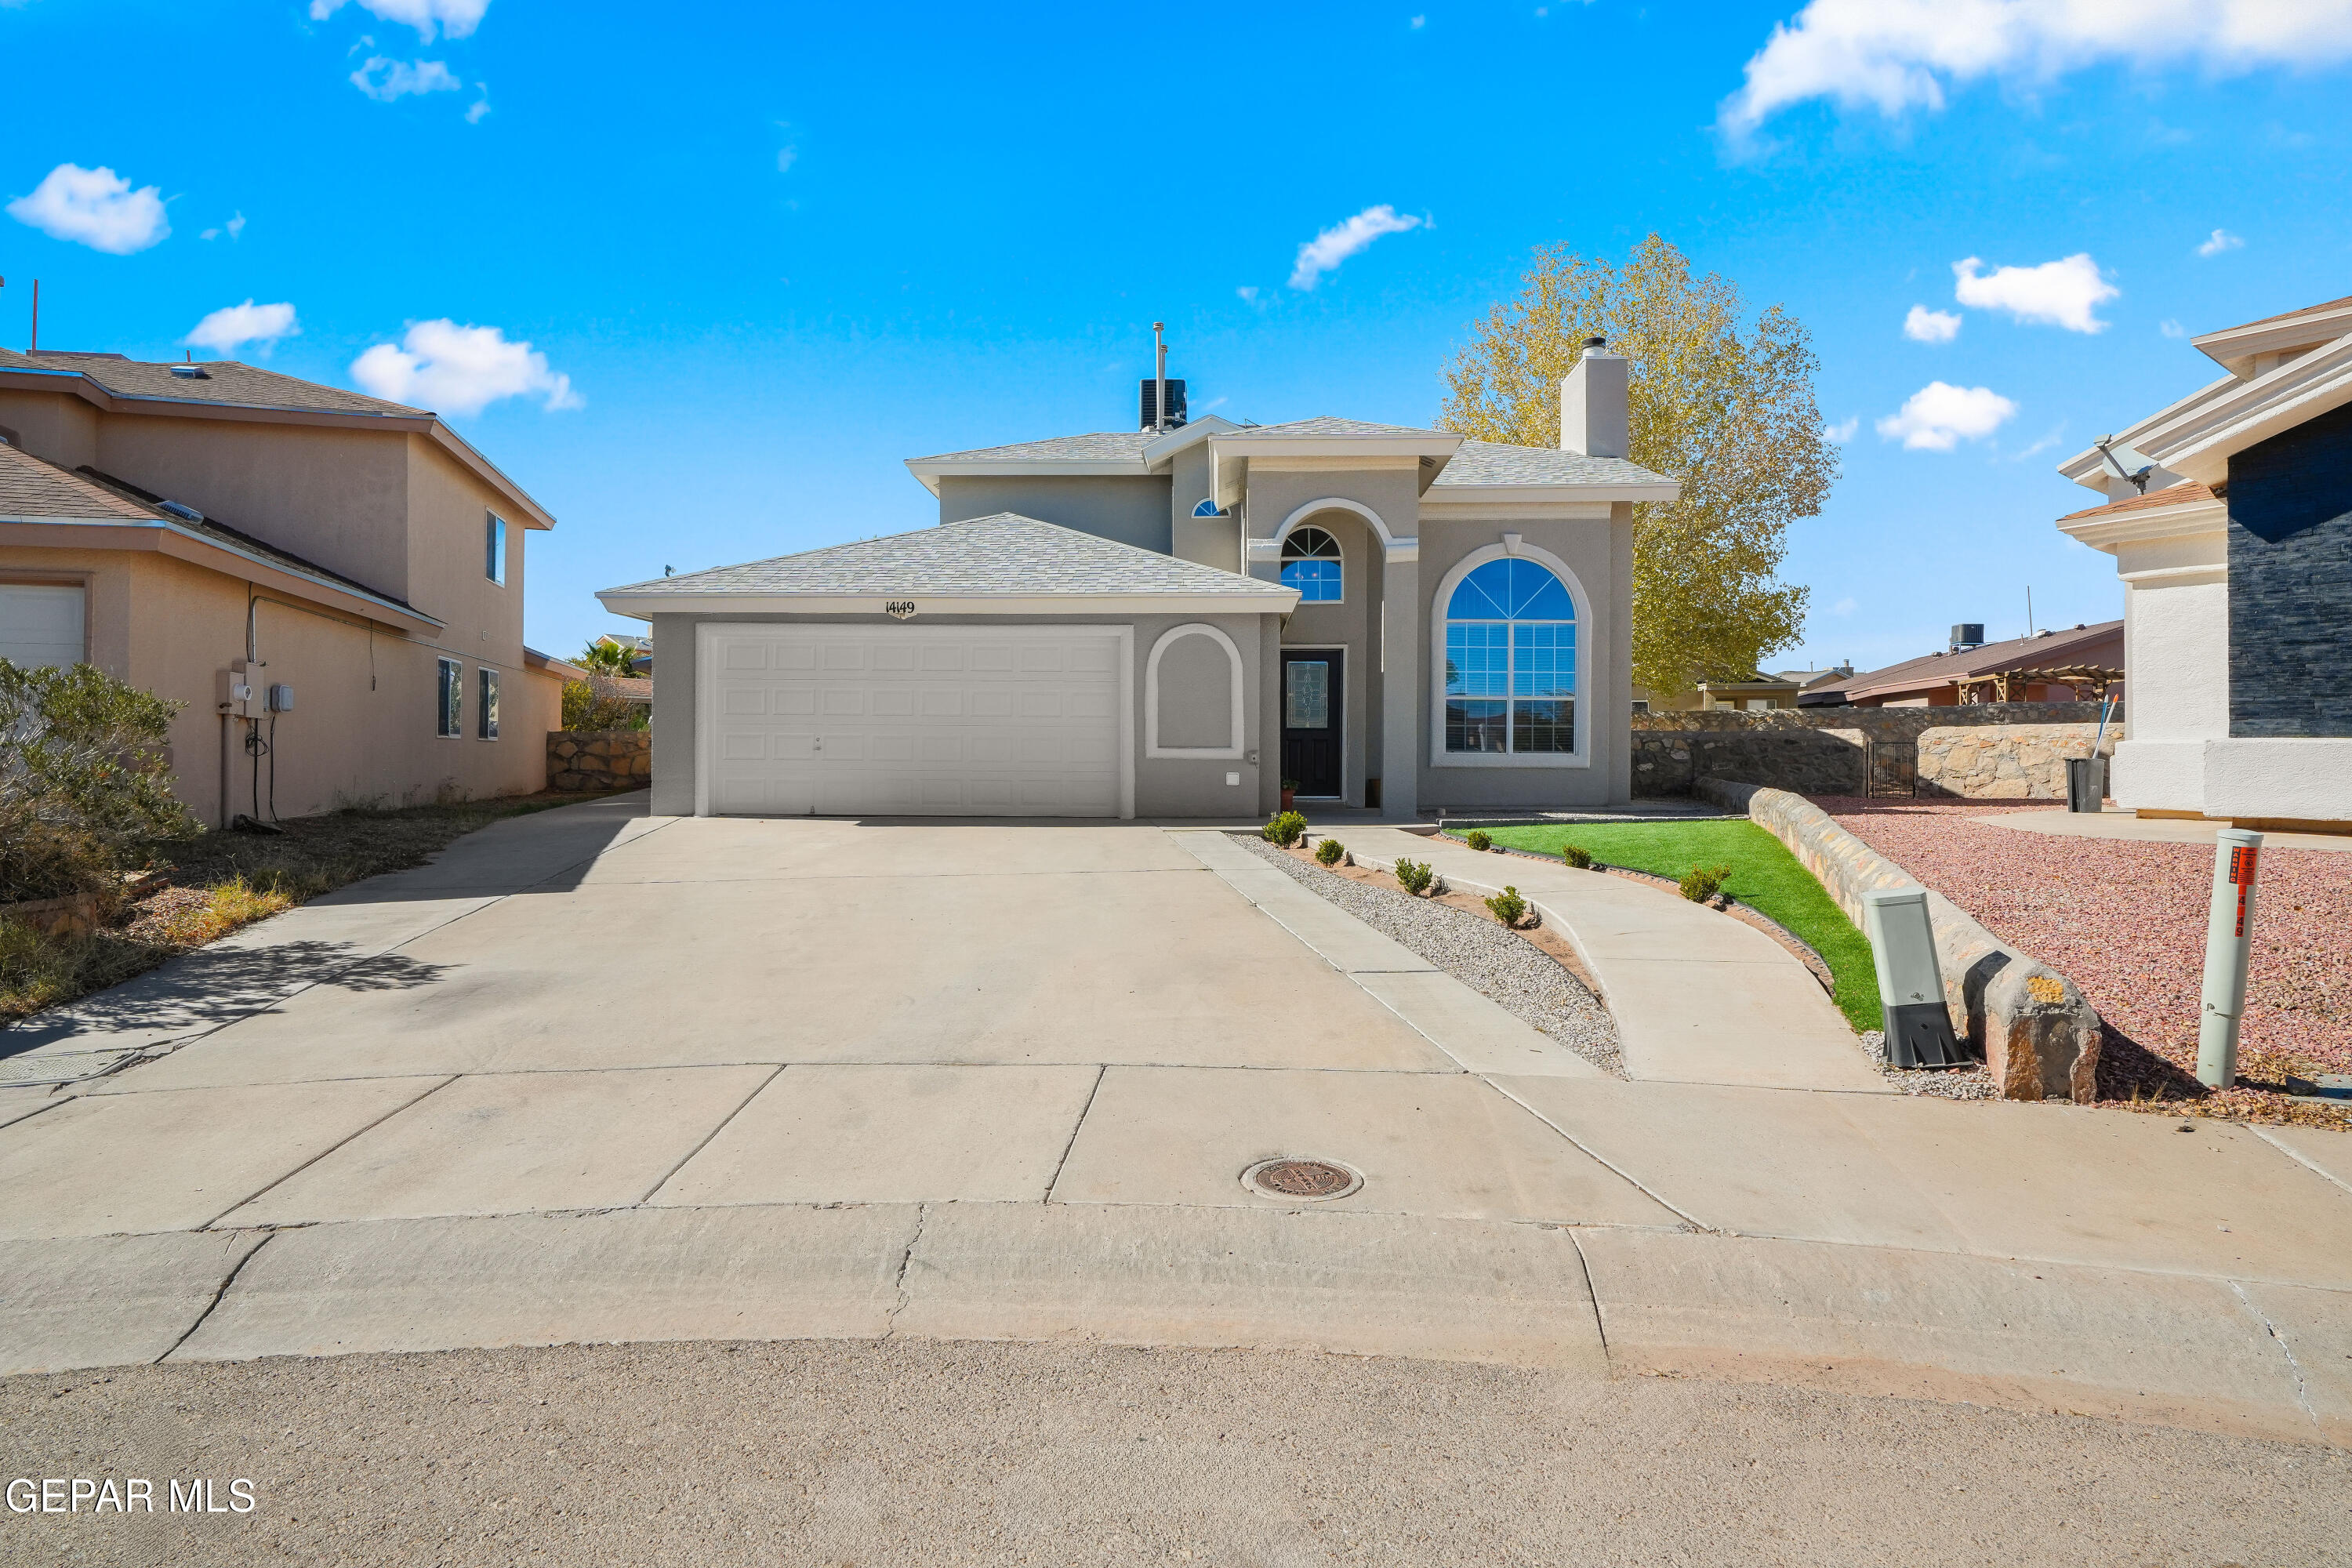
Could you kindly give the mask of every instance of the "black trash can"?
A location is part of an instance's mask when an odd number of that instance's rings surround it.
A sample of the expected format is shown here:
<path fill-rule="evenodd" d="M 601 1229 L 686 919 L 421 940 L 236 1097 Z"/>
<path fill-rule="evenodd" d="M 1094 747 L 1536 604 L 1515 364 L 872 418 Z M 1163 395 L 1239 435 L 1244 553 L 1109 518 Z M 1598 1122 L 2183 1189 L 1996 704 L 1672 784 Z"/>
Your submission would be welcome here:
<path fill-rule="evenodd" d="M 2067 760 L 2067 804 L 2069 812 L 2095 814 L 2102 811 L 2105 794 L 2106 760 L 2104 756 Z"/>

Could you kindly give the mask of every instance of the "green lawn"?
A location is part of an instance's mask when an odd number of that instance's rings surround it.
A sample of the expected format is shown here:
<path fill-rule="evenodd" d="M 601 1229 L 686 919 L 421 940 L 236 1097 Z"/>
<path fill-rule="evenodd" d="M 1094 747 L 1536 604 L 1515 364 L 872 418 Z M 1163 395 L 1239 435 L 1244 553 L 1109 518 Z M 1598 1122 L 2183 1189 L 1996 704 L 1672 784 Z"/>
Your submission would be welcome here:
<path fill-rule="evenodd" d="M 1745 819 L 1505 827 L 1489 830 L 1494 840 L 1507 847 L 1555 856 L 1570 841 L 1589 851 L 1597 861 L 1677 879 L 1695 865 L 1732 867 L 1725 886 L 1729 894 L 1792 931 L 1819 952 L 1832 970 L 1837 1005 L 1856 1031 L 1882 1026 L 1881 1006 L 1870 944 L 1808 870 L 1765 828 Z"/>

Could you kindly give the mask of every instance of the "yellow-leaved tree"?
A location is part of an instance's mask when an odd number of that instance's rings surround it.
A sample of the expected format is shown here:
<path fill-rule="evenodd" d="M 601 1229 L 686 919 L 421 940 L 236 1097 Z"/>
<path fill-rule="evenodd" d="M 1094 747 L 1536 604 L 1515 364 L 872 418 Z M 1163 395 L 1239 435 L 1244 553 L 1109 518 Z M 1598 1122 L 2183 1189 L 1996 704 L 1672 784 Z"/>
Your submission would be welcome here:
<path fill-rule="evenodd" d="M 1440 426 L 1476 439 L 1549 447 L 1559 445 L 1559 385 L 1592 334 L 1630 360 L 1631 461 L 1682 483 L 1677 502 L 1634 507 L 1633 681 L 1663 697 L 1704 679 L 1744 676 L 1800 636 L 1809 590 L 1776 580 L 1790 520 L 1817 514 L 1838 469 L 1811 389 L 1818 363 L 1804 327 L 1776 304 L 1748 323 L 1738 287 L 1717 274 L 1694 278 L 1687 258 L 1654 233 L 1619 268 L 1557 246 L 1538 250 L 1520 295 L 1492 309 L 1449 365 Z"/>

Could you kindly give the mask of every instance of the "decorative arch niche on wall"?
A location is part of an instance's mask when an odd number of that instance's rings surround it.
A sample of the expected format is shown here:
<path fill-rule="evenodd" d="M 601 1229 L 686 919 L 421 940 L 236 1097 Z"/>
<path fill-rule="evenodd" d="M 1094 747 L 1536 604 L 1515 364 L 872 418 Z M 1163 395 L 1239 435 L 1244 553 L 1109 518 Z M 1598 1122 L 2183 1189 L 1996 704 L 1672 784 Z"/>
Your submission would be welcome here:
<path fill-rule="evenodd" d="M 1245 752 L 1244 664 L 1238 647 L 1222 628 L 1203 623 L 1189 623 L 1170 628 L 1154 642 L 1148 657 L 1145 676 L 1145 754 L 1147 758 L 1215 760 L 1239 760 Z M 1224 746 L 1171 746 L 1161 744 L 1161 673 L 1164 656 L 1181 640 L 1196 637 L 1209 639 L 1224 653 L 1229 677 L 1227 694 L 1230 742 Z"/>

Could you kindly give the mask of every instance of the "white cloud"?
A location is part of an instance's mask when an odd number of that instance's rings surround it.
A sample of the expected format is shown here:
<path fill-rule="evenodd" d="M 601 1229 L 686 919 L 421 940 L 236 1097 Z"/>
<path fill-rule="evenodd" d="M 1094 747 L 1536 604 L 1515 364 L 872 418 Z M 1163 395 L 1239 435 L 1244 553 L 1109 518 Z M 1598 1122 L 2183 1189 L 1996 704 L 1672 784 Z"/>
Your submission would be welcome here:
<path fill-rule="evenodd" d="M 1825 437 L 1832 443 L 1843 445 L 1851 441 L 1858 431 L 1861 416 L 1856 415 L 1834 425 L 1825 426 L 1823 431 Z"/>
<path fill-rule="evenodd" d="M 1958 337 L 1963 319 L 1956 313 L 1933 310 L 1916 303 L 1908 312 L 1904 323 L 1904 333 L 1906 338 L 1922 342 L 1937 343 L 1948 342 Z"/>
<path fill-rule="evenodd" d="M 1883 438 L 1901 438 L 1905 448 L 1951 451 L 1960 440 L 1977 440 L 1988 436 L 2018 412 L 2016 404 L 1985 387 L 1962 388 L 1936 380 L 1907 399 L 1899 413 L 1878 420 L 1874 427 Z"/>
<path fill-rule="evenodd" d="M 434 40 L 436 26 L 450 38 L 464 37 L 476 31 L 491 0 L 358 0 L 362 8 L 381 19 L 404 24 L 414 27 L 426 43 Z M 326 20 L 341 9 L 347 0 L 312 0 L 309 14 L 315 20 Z"/>
<path fill-rule="evenodd" d="M 1426 218 L 1409 215 L 1401 217 L 1389 204 L 1371 206 L 1318 235 L 1315 238 L 1301 245 L 1288 284 L 1295 289 L 1313 289 L 1323 274 L 1337 269 L 1344 261 L 1368 248 L 1378 237 L 1425 226 Z"/>
<path fill-rule="evenodd" d="M 1246 302 L 1255 303 L 1260 290 L 1256 285 L 1236 287 L 1236 296 Z"/>
<path fill-rule="evenodd" d="M 182 342 L 189 347 L 205 347 L 224 354 L 232 354 L 245 342 L 259 342 L 265 354 L 277 341 L 299 331 L 295 308 L 289 302 L 257 305 L 250 298 L 242 304 L 220 309 L 207 314 Z"/>
<path fill-rule="evenodd" d="M 2210 258 L 2226 251 L 2243 247 L 2243 238 L 2221 228 L 2215 228 L 2206 241 L 2197 246 L 2197 254 L 2202 258 Z"/>
<path fill-rule="evenodd" d="M 1980 276 L 1981 259 L 1972 257 L 1954 264 L 1957 301 L 1970 308 L 2004 310 L 2021 322 L 2056 325 L 2076 332 L 2097 333 L 2109 325 L 2094 315 L 2097 305 L 2120 296 L 2120 290 L 2105 279 L 2088 253 L 2082 253 L 2032 268 L 2006 267 Z"/>
<path fill-rule="evenodd" d="M 468 109 L 464 117 L 467 124 L 477 124 L 491 111 L 491 107 L 488 95 L 487 83 L 476 83 L 480 96 Z"/>
<path fill-rule="evenodd" d="M 1746 65 L 1746 84 L 1721 105 L 1720 122 L 1734 137 L 1744 137 L 1780 110 L 1811 100 L 1827 100 L 1846 110 L 1873 109 L 1890 119 L 1913 109 L 1941 110 L 1947 87 L 1993 76 L 2042 79 L 2109 59 L 2141 66 L 2186 61 L 2209 71 L 2282 66 L 2302 68 L 2352 53 L 2352 7 L 2340 0 L 1811 0 L 1790 22 L 1776 24 L 1766 45 Z"/>
<path fill-rule="evenodd" d="M 226 224 L 201 231 L 200 238 L 209 241 L 215 239 L 225 234 L 234 242 L 239 238 L 247 220 L 239 210 Z"/>
<path fill-rule="evenodd" d="M 1426 18 L 1425 15 L 1415 15 L 1410 20 L 1411 28 L 1416 30 L 1423 29 L 1425 26 Z"/>
<path fill-rule="evenodd" d="M 378 56 L 370 58 L 348 79 L 363 93 L 381 101 L 392 101 L 403 96 L 461 89 L 462 82 L 443 61 L 404 62 Z"/>
<path fill-rule="evenodd" d="M 33 192 L 8 204 L 9 216 L 56 238 L 78 242 L 109 254 L 128 255 L 157 244 L 171 233 L 158 186 L 133 188 L 107 166 L 89 170 L 68 162 L 54 168 Z"/>
<path fill-rule="evenodd" d="M 548 410 L 582 406 L 566 376 L 551 372 L 544 355 L 533 351 L 529 342 L 508 342 L 499 327 L 459 326 L 446 319 L 411 323 L 401 344 L 380 343 L 365 351 L 352 366 L 352 378 L 364 390 L 375 396 L 449 414 L 472 415 L 495 401 L 518 395 L 541 395 Z"/>
<path fill-rule="evenodd" d="M 2159 330 L 2164 337 L 2177 339 L 2187 336 L 2185 329 L 2177 320 L 2168 319 L 2160 323 Z"/>

